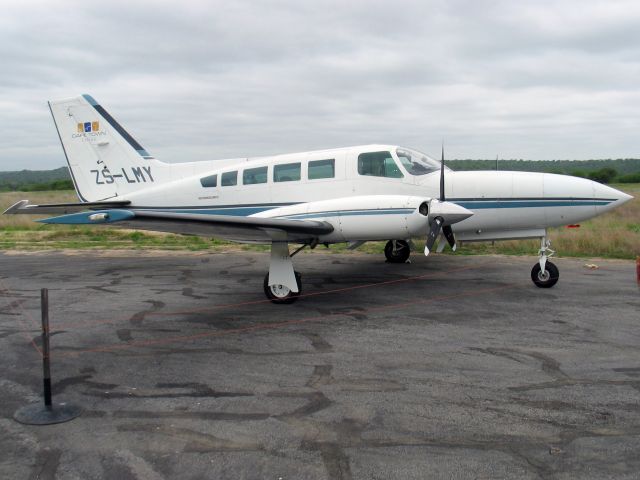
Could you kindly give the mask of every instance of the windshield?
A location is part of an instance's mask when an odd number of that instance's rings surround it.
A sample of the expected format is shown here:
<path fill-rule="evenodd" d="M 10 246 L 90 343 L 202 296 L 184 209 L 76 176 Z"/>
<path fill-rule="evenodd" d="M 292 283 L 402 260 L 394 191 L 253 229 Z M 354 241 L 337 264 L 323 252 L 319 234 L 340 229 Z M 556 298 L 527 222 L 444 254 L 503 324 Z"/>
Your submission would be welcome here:
<path fill-rule="evenodd" d="M 403 148 L 398 148 L 396 151 L 397 156 L 404 167 L 411 175 L 417 175 L 415 176 L 424 175 L 436 171 L 440 169 L 440 163 L 437 161 L 420 152 L 414 150 Z"/>

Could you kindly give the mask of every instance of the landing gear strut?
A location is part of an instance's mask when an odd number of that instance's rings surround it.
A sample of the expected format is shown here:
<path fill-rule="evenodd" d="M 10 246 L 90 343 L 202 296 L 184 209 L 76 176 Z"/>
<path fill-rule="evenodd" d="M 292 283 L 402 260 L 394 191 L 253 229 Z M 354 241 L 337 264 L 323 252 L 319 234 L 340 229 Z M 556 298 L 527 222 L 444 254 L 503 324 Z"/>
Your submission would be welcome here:
<path fill-rule="evenodd" d="M 294 256 L 307 246 L 315 247 L 314 243 L 303 245 L 290 254 L 287 240 L 273 240 L 271 247 L 271 251 L 269 271 L 265 277 L 263 285 L 265 294 L 271 302 L 281 304 L 289 304 L 294 302 L 301 293 L 302 287 L 301 278 L 301 274 L 293 270 L 292 257 Z"/>
<path fill-rule="evenodd" d="M 390 263 L 405 263 L 408 259 L 411 253 L 410 246 L 408 242 L 403 240 L 389 240 L 385 246 L 384 251 L 386 259 Z"/>
<path fill-rule="evenodd" d="M 531 279 L 536 286 L 542 288 L 551 288 L 558 282 L 559 276 L 559 271 L 556 265 L 549 261 L 548 258 L 552 257 L 556 252 L 550 248 L 550 242 L 546 236 L 541 237 L 541 247 L 539 251 L 539 261 L 533 267 L 531 273 Z"/>

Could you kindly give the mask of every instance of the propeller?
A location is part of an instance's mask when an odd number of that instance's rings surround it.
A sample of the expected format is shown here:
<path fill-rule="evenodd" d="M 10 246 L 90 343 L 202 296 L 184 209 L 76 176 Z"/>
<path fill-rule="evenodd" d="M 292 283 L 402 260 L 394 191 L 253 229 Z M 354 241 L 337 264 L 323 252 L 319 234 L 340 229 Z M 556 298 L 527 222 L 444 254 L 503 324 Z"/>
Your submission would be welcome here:
<path fill-rule="evenodd" d="M 425 256 L 429 254 L 441 230 L 443 234 L 453 251 L 455 251 L 457 247 L 452 228 L 450 222 L 446 225 L 442 226 L 445 222 L 443 215 L 436 215 L 431 222 L 431 227 L 428 233 L 425 248 Z M 440 188 L 439 203 L 442 207 L 447 206 L 451 207 L 455 204 L 446 203 L 445 188 L 445 179 L 444 181 L 445 171 L 444 145 L 442 145 L 441 165 L 440 174 Z M 451 212 L 453 217 L 458 217 L 459 213 Z M 463 220 L 463 218 L 454 220 L 457 221 Z M 460 208 L 456 205 L 455 207 Z"/>
<path fill-rule="evenodd" d="M 439 234 L 443 224 L 445 220 L 440 216 L 436 216 L 431 223 L 431 227 L 428 233 L 424 252 L 426 257 L 428 256 Z"/>
<path fill-rule="evenodd" d="M 442 230 L 444 236 L 454 252 L 457 250 L 457 246 L 454 234 L 452 229 L 450 225 L 445 225 Z"/>

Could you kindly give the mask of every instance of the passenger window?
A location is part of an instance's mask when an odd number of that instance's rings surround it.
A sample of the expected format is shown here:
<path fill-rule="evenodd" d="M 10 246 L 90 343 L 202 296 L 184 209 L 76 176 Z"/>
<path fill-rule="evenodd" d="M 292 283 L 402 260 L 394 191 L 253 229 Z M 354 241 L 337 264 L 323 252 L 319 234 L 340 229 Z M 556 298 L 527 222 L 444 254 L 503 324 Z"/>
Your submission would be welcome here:
<path fill-rule="evenodd" d="M 267 183 L 267 173 L 268 167 L 264 166 L 264 167 L 251 168 L 243 170 L 243 185 L 256 184 Z"/>
<path fill-rule="evenodd" d="M 234 171 L 230 172 L 226 172 L 222 174 L 221 179 L 221 185 L 222 187 L 229 186 L 233 186 L 237 185 L 237 171 Z"/>
<path fill-rule="evenodd" d="M 358 155 L 358 172 L 360 175 L 381 177 L 394 178 L 402 178 L 403 175 L 392 157 L 390 152 L 382 151 L 384 152 L 369 152 Z"/>
<path fill-rule="evenodd" d="M 289 164 L 275 165 L 274 168 L 273 178 L 274 182 L 278 182 L 297 181 L 301 179 L 301 163 L 291 163 Z"/>
<path fill-rule="evenodd" d="M 308 168 L 308 179 L 310 180 L 328 178 L 335 178 L 335 159 L 328 159 L 326 160 L 321 160 L 309 161 Z"/>
<path fill-rule="evenodd" d="M 211 176 L 204 177 L 200 179 L 200 182 L 203 187 L 216 187 L 217 185 L 217 175 L 209 175 Z"/>

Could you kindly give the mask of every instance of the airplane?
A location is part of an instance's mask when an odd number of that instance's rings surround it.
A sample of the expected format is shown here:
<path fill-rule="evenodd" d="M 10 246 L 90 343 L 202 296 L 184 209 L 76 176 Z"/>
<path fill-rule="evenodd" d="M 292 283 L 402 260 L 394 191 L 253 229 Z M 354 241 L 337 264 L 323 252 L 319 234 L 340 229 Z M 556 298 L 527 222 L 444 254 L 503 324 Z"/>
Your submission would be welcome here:
<path fill-rule="evenodd" d="M 304 248 L 348 242 L 350 249 L 369 241 L 387 241 L 384 251 L 388 263 L 405 263 L 416 246 L 412 239 L 425 237 L 425 255 L 429 255 L 439 237 L 438 252 L 448 244 L 456 251 L 457 239 L 466 242 L 540 238 L 539 259 L 530 271 L 533 284 L 544 289 L 554 286 L 560 277 L 558 267 L 548 260 L 553 254 L 547 232 L 550 227 L 574 224 L 614 209 L 633 198 L 621 191 L 586 179 L 556 174 L 507 171 L 453 171 L 445 165 L 443 148 L 440 162 L 414 149 L 393 145 L 366 145 L 270 156 L 167 164 L 151 156 L 90 94 L 48 103 L 80 203 L 35 205 L 24 199 L 7 209 L 4 214 L 63 214 L 37 221 L 50 224 L 110 225 L 136 229 L 215 237 L 238 242 L 271 244 L 269 270 L 263 281 L 265 296 L 274 303 L 293 303 L 302 292 L 301 274 L 294 270 L 292 258 Z M 297 246 L 292 252 L 289 244 Z"/>

